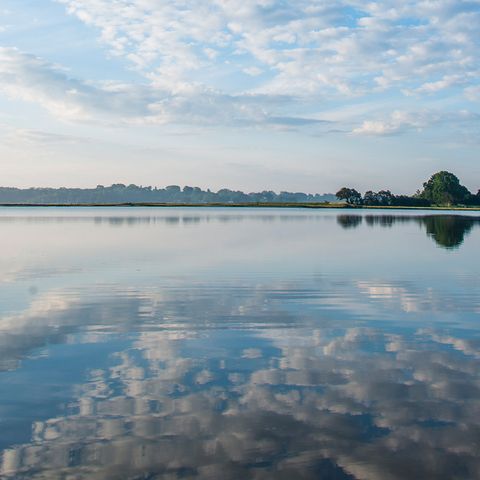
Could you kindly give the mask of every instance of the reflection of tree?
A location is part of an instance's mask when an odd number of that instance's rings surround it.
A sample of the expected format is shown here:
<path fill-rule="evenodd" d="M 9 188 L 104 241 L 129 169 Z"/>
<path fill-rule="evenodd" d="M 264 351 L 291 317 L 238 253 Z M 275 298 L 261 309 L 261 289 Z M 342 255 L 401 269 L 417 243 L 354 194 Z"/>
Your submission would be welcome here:
<path fill-rule="evenodd" d="M 166 225 L 170 227 L 176 227 L 182 225 L 194 225 L 204 223 L 237 223 L 245 221 L 262 223 L 281 222 L 299 222 L 321 218 L 306 214 L 297 213 L 293 214 L 267 214 L 263 213 L 247 214 L 226 214 L 174 215 L 166 213 L 161 215 L 143 216 L 114 216 L 110 215 L 93 217 L 89 216 L 72 217 L 29 217 L 0 217 L 0 224 L 7 223 L 93 223 L 98 226 L 105 225 L 120 227 L 129 227 L 139 224 Z M 366 225 L 373 227 L 391 227 L 397 224 L 416 223 L 426 227 L 427 233 L 441 246 L 447 248 L 455 248 L 462 244 L 465 236 L 476 224 L 480 224 L 480 217 L 457 215 L 410 215 L 380 214 L 376 215 L 346 214 L 340 214 L 335 217 L 338 224 L 345 229 L 354 229 L 360 226 L 365 218 Z"/>
<path fill-rule="evenodd" d="M 404 223 L 415 222 L 426 228 L 427 235 L 431 236 L 439 246 L 449 249 L 458 247 L 463 243 L 465 235 L 469 233 L 475 224 L 480 224 L 480 217 L 457 215 L 432 215 L 422 216 L 390 215 L 366 215 L 365 218 L 367 225 L 372 226 L 391 227 L 398 223 Z M 362 216 L 358 215 L 337 215 L 337 223 L 346 229 L 358 227 L 362 222 Z"/>
<path fill-rule="evenodd" d="M 337 218 L 337 223 L 346 229 L 351 228 L 355 228 L 359 226 L 362 222 L 363 218 L 359 215 L 338 215 Z"/>
<path fill-rule="evenodd" d="M 435 215 L 422 218 L 422 223 L 426 226 L 427 234 L 433 237 L 438 245 L 449 249 L 457 247 L 463 243 L 465 235 L 468 234 L 473 227 L 475 223 L 479 223 L 479 220 L 473 217 L 452 215 Z"/>
<path fill-rule="evenodd" d="M 391 227 L 398 221 L 399 221 L 398 217 L 397 217 L 393 215 L 379 215 L 375 216 L 371 215 L 367 215 L 365 218 L 367 225 L 371 226 L 375 226 L 378 225 L 384 227 Z"/>

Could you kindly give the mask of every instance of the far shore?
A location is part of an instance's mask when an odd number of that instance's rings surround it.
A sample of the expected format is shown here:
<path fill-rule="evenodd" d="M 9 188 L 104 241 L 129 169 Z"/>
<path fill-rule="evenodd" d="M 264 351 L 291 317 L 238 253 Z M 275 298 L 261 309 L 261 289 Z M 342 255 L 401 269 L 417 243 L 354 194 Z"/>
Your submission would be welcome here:
<path fill-rule="evenodd" d="M 467 211 L 480 211 L 480 206 L 465 207 L 463 206 L 367 206 L 356 206 L 343 203 L 284 203 L 280 202 L 262 203 L 197 203 L 193 204 L 181 203 L 164 203 L 127 202 L 123 203 L 0 203 L 0 207 L 154 207 L 171 208 L 180 207 L 184 208 L 213 207 L 246 208 L 299 208 L 322 209 L 361 210 L 369 209 L 372 210 L 424 210 Z"/>

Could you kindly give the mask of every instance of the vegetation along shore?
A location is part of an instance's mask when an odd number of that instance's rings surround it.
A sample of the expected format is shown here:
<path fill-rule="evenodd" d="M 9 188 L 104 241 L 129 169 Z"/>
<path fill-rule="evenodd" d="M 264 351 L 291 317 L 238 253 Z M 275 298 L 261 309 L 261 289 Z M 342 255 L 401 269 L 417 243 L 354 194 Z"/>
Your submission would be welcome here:
<path fill-rule="evenodd" d="M 298 208 L 369 208 L 449 210 L 480 210 L 480 190 L 473 195 L 459 180 L 453 173 L 442 171 L 434 174 L 414 195 L 395 195 L 388 190 L 368 191 L 362 196 L 355 188 L 343 187 L 335 194 L 308 194 L 300 192 L 282 192 L 278 194 L 272 191 L 246 193 L 227 189 L 222 189 L 216 192 L 195 187 L 173 185 L 162 188 L 117 184 L 107 187 L 100 185 L 92 189 L 70 188 L 35 188 L 21 189 L 9 187 L 0 187 L 0 207 L 45 207 L 49 206 L 64 207 L 82 206 L 87 207 L 103 206 L 118 207 L 271 207 Z"/>

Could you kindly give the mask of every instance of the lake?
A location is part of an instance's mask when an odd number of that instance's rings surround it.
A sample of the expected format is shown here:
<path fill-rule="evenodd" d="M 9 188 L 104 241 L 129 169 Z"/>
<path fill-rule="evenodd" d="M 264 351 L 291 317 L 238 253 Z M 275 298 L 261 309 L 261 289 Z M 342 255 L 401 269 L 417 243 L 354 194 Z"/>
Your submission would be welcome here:
<path fill-rule="evenodd" d="M 7 479 L 216 479 L 221 480 L 394 479 L 480 479 L 480 213 L 385 210 L 352 210 L 256 208 L 1 208 L 0 217 L 2 255 L 0 265 L 0 477 Z"/>

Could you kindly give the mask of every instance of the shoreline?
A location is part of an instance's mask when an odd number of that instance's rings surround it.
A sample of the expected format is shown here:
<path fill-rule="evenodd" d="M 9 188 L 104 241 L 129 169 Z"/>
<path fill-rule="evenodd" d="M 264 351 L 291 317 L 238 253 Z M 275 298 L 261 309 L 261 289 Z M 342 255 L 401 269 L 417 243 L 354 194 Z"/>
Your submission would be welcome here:
<path fill-rule="evenodd" d="M 340 203 L 278 203 L 274 202 L 268 203 L 197 203 L 193 204 L 179 203 L 159 203 L 137 202 L 125 202 L 121 203 L 77 203 L 73 204 L 63 203 L 0 203 L 0 207 L 16 208 L 41 207 L 45 208 L 54 207 L 66 207 L 70 208 L 93 207 L 120 207 L 179 208 L 197 208 L 201 207 L 212 208 L 217 207 L 240 208 L 299 208 L 322 209 L 359 210 L 420 210 L 453 211 L 480 211 L 480 206 L 469 207 L 455 206 L 450 207 L 444 206 L 430 206 L 426 207 L 412 206 L 356 206 Z"/>

